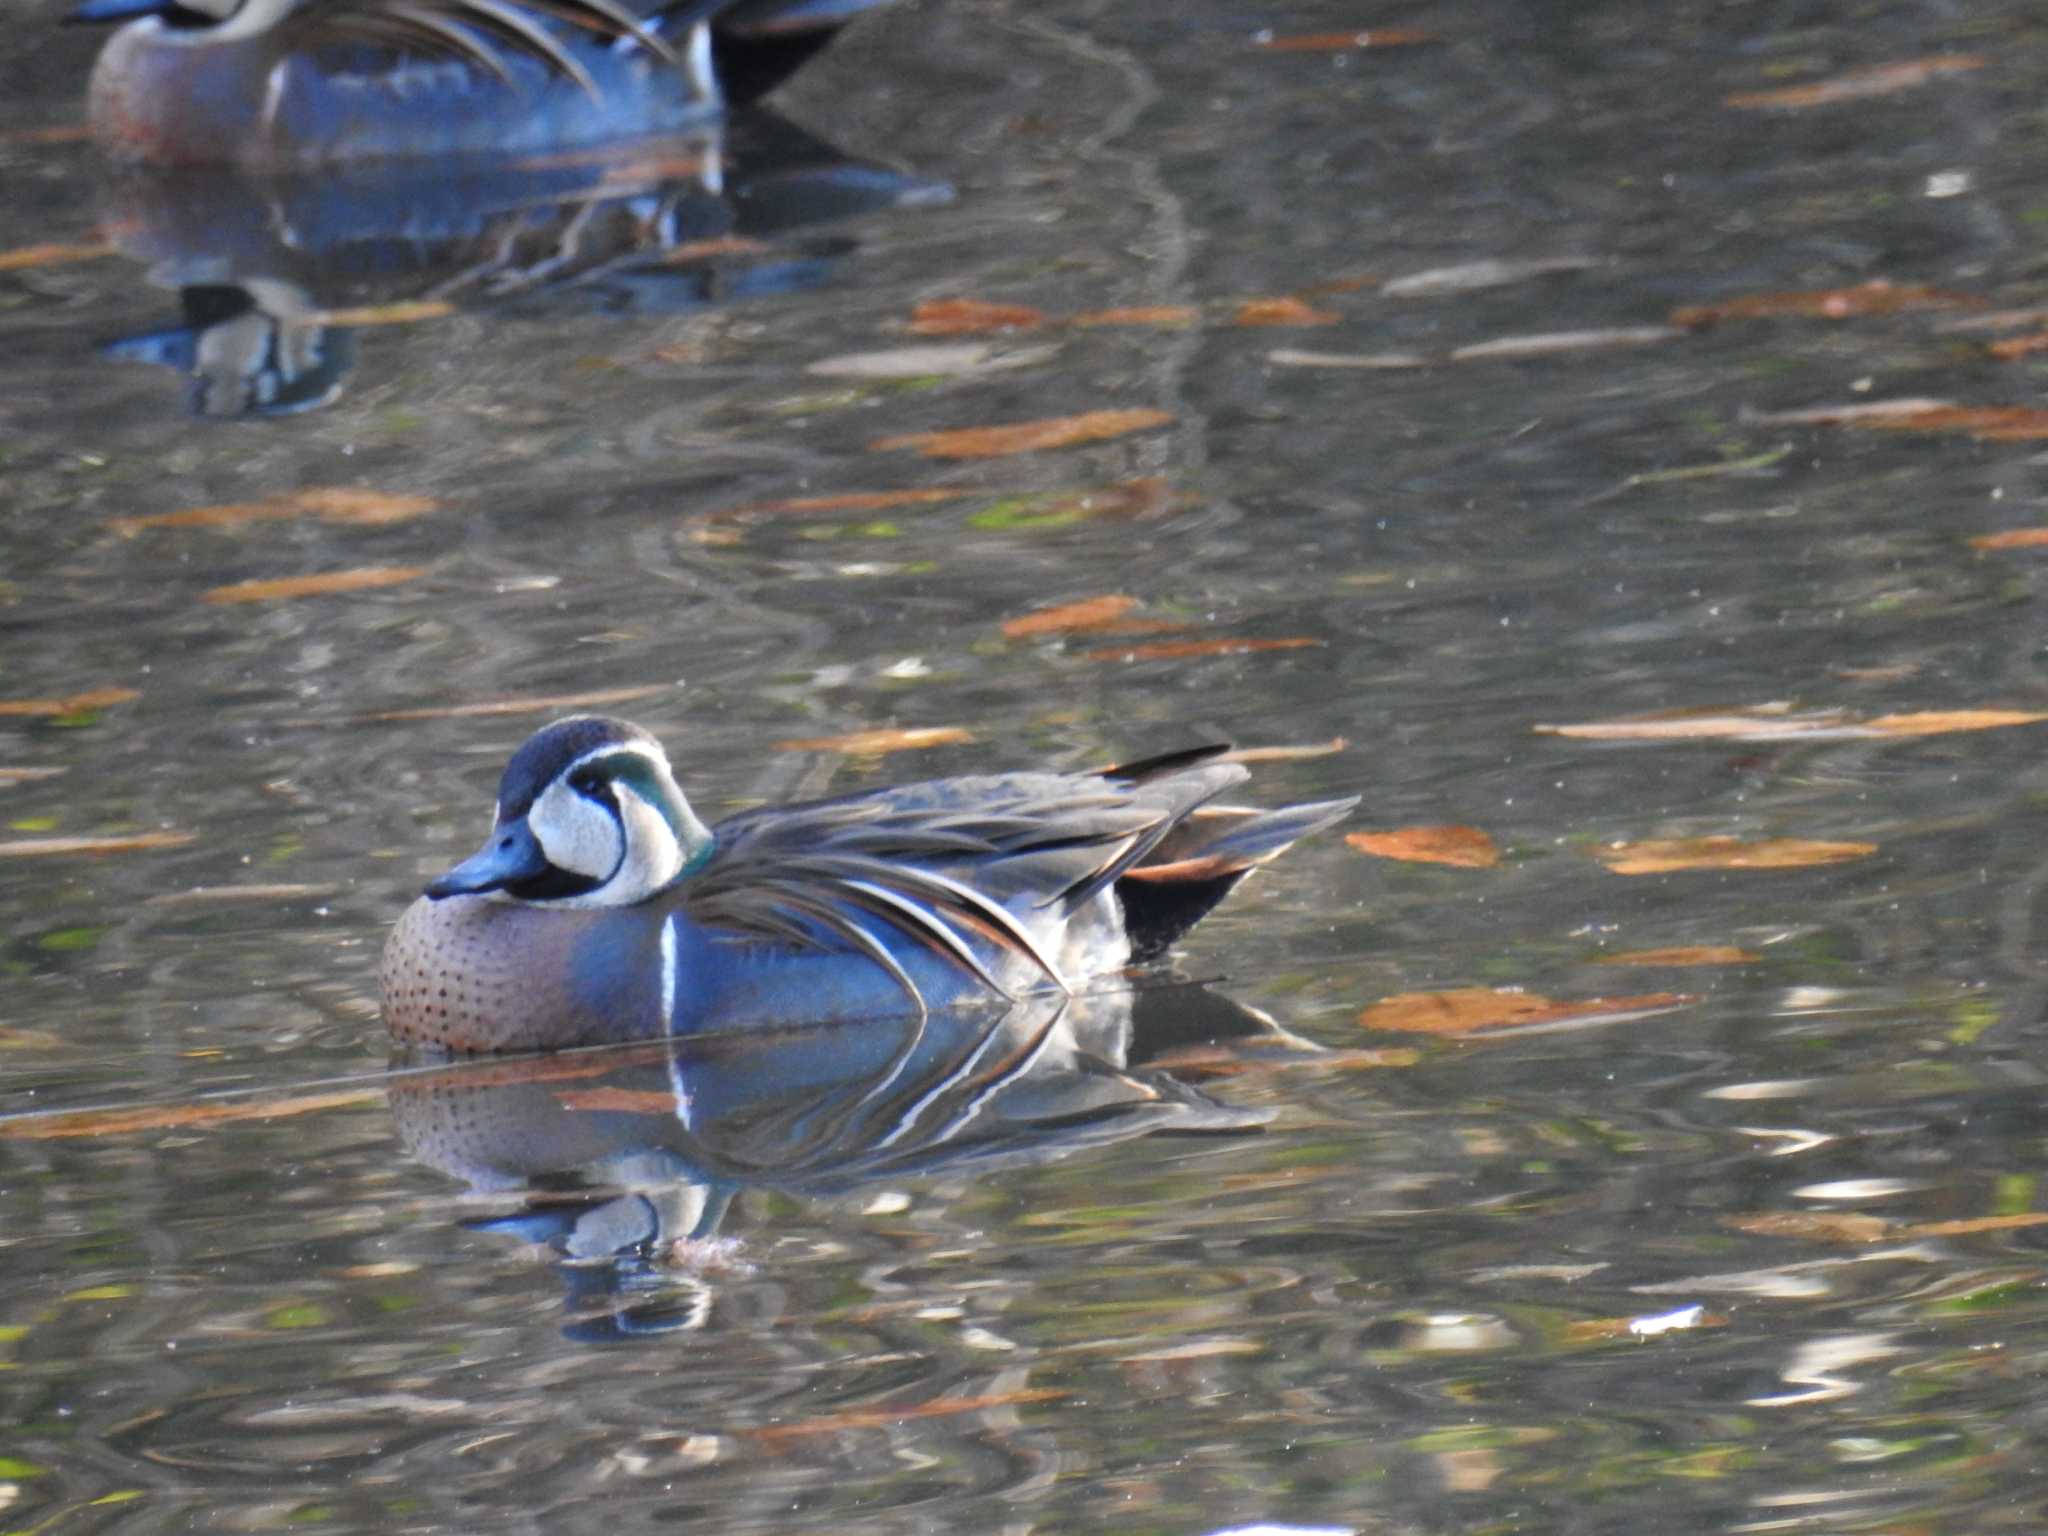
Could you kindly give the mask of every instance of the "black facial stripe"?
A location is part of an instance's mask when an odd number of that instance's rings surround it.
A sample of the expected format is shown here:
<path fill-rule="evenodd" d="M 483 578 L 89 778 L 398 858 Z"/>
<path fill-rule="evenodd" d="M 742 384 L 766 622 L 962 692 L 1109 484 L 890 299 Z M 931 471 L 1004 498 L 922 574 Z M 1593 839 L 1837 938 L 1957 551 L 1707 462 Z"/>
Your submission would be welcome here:
<path fill-rule="evenodd" d="M 599 888 L 603 881 L 550 866 L 543 873 L 526 880 L 507 884 L 504 888 L 509 895 L 524 901 L 549 901 L 584 895 Z"/>

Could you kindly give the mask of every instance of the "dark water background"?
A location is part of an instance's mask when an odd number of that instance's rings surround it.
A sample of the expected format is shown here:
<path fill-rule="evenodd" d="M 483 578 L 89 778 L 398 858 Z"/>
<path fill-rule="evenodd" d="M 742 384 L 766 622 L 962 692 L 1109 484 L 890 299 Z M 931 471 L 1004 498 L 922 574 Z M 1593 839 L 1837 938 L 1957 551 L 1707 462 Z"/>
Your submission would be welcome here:
<path fill-rule="evenodd" d="M 2044 1522 L 2042 1134 L 2042 726 L 1890 739 L 1601 743 L 1531 729 L 1671 709 L 2044 710 L 2040 553 L 1968 542 L 2041 522 L 2048 493 L 2036 444 L 1759 421 L 1765 414 L 1904 397 L 2031 406 L 2040 364 L 1994 358 L 1952 311 L 1742 320 L 1637 345 L 1453 362 L 1454 350 L 1506 336 L 1662 324 L 1677 306 L 1886 280 L 2018 308 L 2043 302 L 2045 30 L 2032 6 L 1066 3 L 916 0 L 844 38 L 777 105 L 833 145 L 952 185 L 955 202 L 863 216 L 821 286 L 668 314 L 542 302 L 362 331 L 345 393 L 324 411 L 274 421 L 196 421 L 173 373 L 105 360 L 93 343 L 165 323 L 177 301 L 121 256 L 0 271 L 0 699 L 139 698 L 0 720 L 7 838 L 190 833 L 174 848 L 0 861 L 1 1085 L 0 1268 L 0 1525 L 16 1531 L 1207 1531 L 1261 1520 L 1374 1532 L 2031 1531 Z M 902 776 L 1107 760 L 1210 738 L 1349 748 L 1260 769 L 1262 796 L 1367 795 L 1355 826 L 1475 825 L 1507 851 L 1490 871 L 1389 862 L 1322 836 L 1252 883 L 1186 947 L 1181 967 L 1324 1050 L 1230 1059 L 1200 1091 L 1270 1121 L 1259 1136 L 1116 1139 L 1050 1161 L 916 1168 L 835 1189 L 741 1189 L 723 1220 L 733 1262 L 635 1277 L 666 1331 L 606 1336 L 619 1275 L 463 1222 L 508 1210 L 402 1145 L 373 984 L 382 931 L 426 877 L 471 847 L 505 752 L 548 712 L 464 718 L 451 707 L 630 687 L 706 813 Z M 38 132 L 77 121 L 94 42 L 28 7 L 0 51 L 0 248 L 92 243 L 103 214 L 88 147 Z M 1078 311 L 1195 305 L 1198 326 L 1058 328 L 984 341 L 1022 366 L 884 384 L 815 375 L 817 361 L 902 347 L 914 304 L 948 296 Z M 1390 995 L 1482 985 L 1565 999 L 1682 991 L 1697 1000 L 1647 1018 L 1458 1042 L 1362 1028 L 1360 1013 Z M 1162 410 L 1171 425 L 1092 446 L 961 463 L 869 448 L 878 437 L 1109 409 Z M 1618 876 L 1591 855 L 1612 841 L 1715 835 L 1868 841 L 1877 852 L 1829 867 Z M 1002 619 L 1109 592 L 1196 638 L 1312 639 L 1299 648 L 1127 661 L 1100 635 L 1006 640 Z M 440 511 L 381 528 L 300 519 L 120 533 L 112 521 L 259 499 L 311 485 L 438 498 Z M 1893 93 L 1802 110 L 1737 110 L 1723 98 L 1944 53 L 1978 61 Z M 225 584 L 373 567 L 424 568 L 388 588 L 269 602 L 207 602 Z M 878 513 L 707 519 L 762 501 L 928 487 L 972 494 Z M 970 741 L 880 760 L 775 744 L 877 727 L 958 727 Z M 155 1117 L 62 1137 L 32 1111 L 286 1102 L 270 1118 Z M 1056 516 L 1021 497 L 1158 477 L 1171 488 L 1132 515 Z M 1481 289 L 1400 295 L 1361 285 L 1484 260 L 1562 264 Z M 1420 27 L 1440 43 L 1385 51 L 1260 51 L 1252 37 Z M 1241 300 L 1317 291 L 1334 325 L 1240 326 Z M 1739 946 L 1741 964 L 1607 967 L 1603 956 L 1670 946 Z M 1276 364 L 1282 348 L 1420 357 L 1398 371 Z M 1632 1336 L 1624 1321 L 1696 1306 L 1698 1326 Z"/>

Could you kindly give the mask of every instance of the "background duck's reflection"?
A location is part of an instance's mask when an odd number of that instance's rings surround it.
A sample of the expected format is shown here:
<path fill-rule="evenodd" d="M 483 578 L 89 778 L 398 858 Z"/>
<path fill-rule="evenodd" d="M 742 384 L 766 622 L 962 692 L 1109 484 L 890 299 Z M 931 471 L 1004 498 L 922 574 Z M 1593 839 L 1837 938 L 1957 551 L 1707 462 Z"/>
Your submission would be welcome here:
<path fill-rule="evenodd" d="M 183 312 L 178 323 L 101 343 L 109 357 L 169 366 L 191 379 L 190 410 L 206 417 L 277 416 L 317 409 L 337 400 L 357 359 L 354 330 L 368 324 L 431 323 L 450 306 L 505 314 L 527 304 L 572 305 L 625 314 L 678 313 L 732 300 L 808 290 L 826 282 L 856 243 L 847 238 L 790 238 L 805 227 L 950 197 L 945 185 L 847 156 L 773 113 L 754 110 L 695 134 L 560 156 L 388 162 L 293 176 L 201 169 L 122 172 L 105 186 L 102 225 L 121 252 L 146 266 L 149 284 L 178 291 Z"/>

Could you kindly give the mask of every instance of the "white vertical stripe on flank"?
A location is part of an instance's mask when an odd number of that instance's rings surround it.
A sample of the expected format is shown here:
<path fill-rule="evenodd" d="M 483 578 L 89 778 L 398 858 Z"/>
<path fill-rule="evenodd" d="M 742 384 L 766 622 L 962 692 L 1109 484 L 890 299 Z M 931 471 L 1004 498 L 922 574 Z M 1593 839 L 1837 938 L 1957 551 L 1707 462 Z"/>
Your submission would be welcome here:
<path fill-rule="evenodd" d="M 672 1032 L 676 986 L 676 950 L 677 946 L 676 925 L 679 914 L 672 912 L 663 923 L 660 938 L 661 980 L 661 1024 L 664 1035 Z"/>

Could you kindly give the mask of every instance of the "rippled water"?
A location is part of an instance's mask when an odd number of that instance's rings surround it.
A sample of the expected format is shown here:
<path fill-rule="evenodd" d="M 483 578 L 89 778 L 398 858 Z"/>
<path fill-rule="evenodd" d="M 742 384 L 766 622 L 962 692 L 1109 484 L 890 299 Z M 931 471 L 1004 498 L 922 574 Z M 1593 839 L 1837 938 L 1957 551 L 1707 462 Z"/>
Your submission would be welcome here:
<path fill-rule="evenodd" d="M 2048 58 L 2027 7 L 1427 6 L 913 3 L 854 31 L 776 104 L 846 158 L 952 188 L 719 255 L 704 291 L 581 284 L 355 332 L 355 364 L 326 408 L 279 419 L 195 420 L 187 380 L 95 351 L 180 313 L 133 258 L 35 259 L 0 272 L 0 701 L 58 701 L 0 719 L 0 840 L 177 833 L 164 847 L 2 859 L 0 1498 L 7 1530 L 1209 1530 L 1261 1521 L 1382 1532 L 1992 1531 L 2041 1521 L 2042 1149 L 2041 728 L 1611 742 L 1534 730 L 1660 712 L 2042 710 L 2039 552 L 1969 543 L 2042 520 L 2037 444 L 1766 418 L 1908 397 L 2031 407 L 2040 367 L 1957 322 L 2041 303 L 2036 125 Z M 435 1074 L 388 1062 L 373 989 L 382 932 L 424 879 L 473 846 L 503 755 L 562 698 L 621 688 L 707 813 L 915 775 L 1108 760 L 1210 739 L 1346 748 L 1259 767 L 1261 798 L 1367 795 L 1355 827 L 1477 826 L 1505 851 L 1490 870 L 1373 859 L 1330 834 L 1296 849 L 1201 928 L 1145 1021 L 1007 1021 L 1003 1050 L 933 1037 L 907 1102 L 888 1039 L 756 1041 L 692 1056 Z M 74 124 L 94 43 L 46 9 L 0 51 L 0 153 L 10 249 L 128 239 Z M 1056 326 L 994 337 L 971 370 L 852 381 L 815 364 L 906 347 L 913 306 L 948 297 L 1081 312 L 1179 305 L 1192 324 Z M 1977 305 L 1757 319 L 1509 358 L 1452 354 L 1503 337 L 1663 325 L 1677 307 L 1881 280 Z M 1464 1040 L 1385 1029 L 1389 997 L 1475 987 L 1674 1001 Z M 1149 431 L 1016 457 L 935 461 L 875 440 L 1114 408 L 1170 413 Z M 1616 875 L 1594 856 L 1608 844 L 1682 836 L 1874 843 L 1831 865 Z M 295 516 L 188 527 L 120 523 L 315 487 L 434 499 L 436 510 L 379 525 Z M 1919 84 L 1807 108 L 1739 109 L 1723 98 L 1954 54 Z M 1172 632 L 1006 638 L 1003 619 L 1111 592 Z M 878 758 L 783 745 L 877 727 L 957 729 L 951 744 Z M 371 568 L 415 573 L 349 593 L 223 602 L 218 588 Z M 1367 24 L 1426 29 L 1436 44 L 1369 51 L 1254 47 Z M 1486 287 L 1386 284 L 1480 261 L 1532 262 Z M 959 496 L 861 511 L 759 506 L 911 489 Z M 1242 302 L 1295 295 L 1333 321 L 1242 325 Z M 1313 644 L 1145 659 L 1140 643 L 1230 639 Z M 517 1189 L 556 1135 L 585 1178 Z M 1615 955 L 1713 946 L 1748 959 L 1613 966 Z M 1306 366 L 1287 352 L 1412 359 L 1401 368 Z M 720 1112 L 678 1132 L 674 1094 Z"/>

